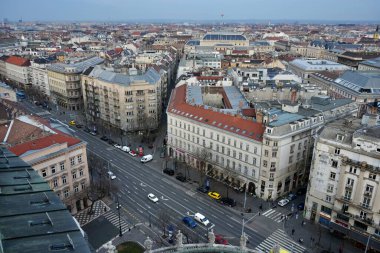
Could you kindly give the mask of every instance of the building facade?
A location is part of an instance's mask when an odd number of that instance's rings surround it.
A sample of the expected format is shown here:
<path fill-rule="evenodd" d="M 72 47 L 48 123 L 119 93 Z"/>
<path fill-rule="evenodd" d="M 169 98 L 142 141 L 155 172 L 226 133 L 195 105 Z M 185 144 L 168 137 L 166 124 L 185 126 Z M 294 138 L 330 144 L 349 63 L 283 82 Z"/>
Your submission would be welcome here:
<path fill-rule="evenodd" d="M 124 131 L 136 131 L 157 128 L 162 114 L 162 96 L 161 92 L 162 80 L 160 74 L 152 68 L 148 69 L 144 74 L 131 76 L 112 72 L 103 69 L 97 65 L 91 72 L 83 74 L 81 82 L 83 91 L 84 105 L 87 119 L 93 123 L 99 121 L 110 125 Z"/>
<path fill-rule="evenodd" d="M 31 81 L 30 74 L 29 70 L 30 62 L 28 59 L 17 56 L 9 56 L 5 61 L 6 75 L 6 79 L 12 83 L 14 85 L 19 88 L 24 89 L 29 85 Z"/>
<path fill-rule="evenodd" d="M 379 126 L 370 127 L 362 125 L 360 119 L 354 118 L 347 118 L 327 125 L 316 140 L 314 150 L 314 159 L 311 167 L 310 180 L 305 206 L 305 217 L 313 222 L 317 222 L 356 240 L 365 245 L 369 236 L 373 235 L 374 240 L 380 247 L 380 215 L 378 211 L 380 207 L 379 195 L 380 191 L 379 184 L 380 174 L 380 130 Z"/>
<path fill-rule="evenodd" d="M 81 87 L 80 76 L 83 71 L 89 67 L 94 66 L 103 62 L 103 59 L 97 57 L 93 57 L 74 63 L 70 64 L 56 63 L 51 65 L 47 67 L 48 81 L 53 102 L 54 103 L 66 109 L 73 111 L 78 111 L 83 109 L 83 101 Z"/>
<path fill-rule="evenodd" d="M 48 73 L 46 69 L 46 65 L 45 63 L 31 62 L 30 70 L 31 82 L 32 86 L 36 88 L 40 91 L 46 96 L 50 96 L 50 89 L 49 84 Z"/>

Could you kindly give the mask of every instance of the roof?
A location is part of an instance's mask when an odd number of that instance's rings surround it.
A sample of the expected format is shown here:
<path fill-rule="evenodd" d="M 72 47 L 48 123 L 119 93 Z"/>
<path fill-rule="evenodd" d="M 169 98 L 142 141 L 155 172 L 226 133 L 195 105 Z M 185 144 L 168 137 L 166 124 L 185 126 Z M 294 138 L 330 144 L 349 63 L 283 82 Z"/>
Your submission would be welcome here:
<path fill-rule="evenodd" d="M 214 108 L 206 106 L 188 104 L 186 101 L 187 92 L 189 87 L 185 84 L 175 88 L 172 93 L 167 111 L 168 113 L 175 114 L 188 119 L 206 124 L 213 128 L 222 130 L 251 139 L 261 142 L 265 128 L 262 124 L 255 122 L 251 119 L 245 118 L 241 115 L 232 115 L 227 112 L 222 112 Z M 195 85 L 191 88 L 197 87 Z"/>
<path fill-rule="evenodd" d="M 51 252 L 79 252 L 87 253 L 91 252 L 88 244 L 84 237 L 80 228 L 58 196 L 51 190 L 47 182 L 29 165 L 9 151 L 2 147 L 0 150 L 0 214 L 1 246 L 3 251 L 9 253 L 14 253 L 23 252 L 28 253 Z"/>
<path fill-rule="evenodd" d="M 335 80 L 335 83 L 339 84 L 347 88 L 355 91 L 358 92 L 373 93 L 380 94 L 380 72 L 376 71 L 354 71 L 348 70 L 343 73 L 340 77 Z"/>
<path fill-rule="evenodd" d="M 349 67 L 345 65 L 330 61 L 324 60 L 318 60 L 300 59 L 296 59 L 292 61 L 291 60 L 290 64 L 304 70 L 311 71 L 333 70 L 342 70 L 349 69 Z"/>
<path fill-rule="evenodd" d="M 57 63 L 48 66 L 47 69 L 53 71 L 63 73 L 80 73 L 84 71 L 86 69 L 92 66 L 94 66 L 100 64 L 105 61 L 101 58 L 97 57 L 92 57 L 82 61 L 70 64 Z"/>
<path fill-rule="evenodd" d="M 30 66 L 30 62 L 29 59 L 23 58 L 24 57 L 15 56 L 11 56 L 5 60 L 7 63 L 20 66 Z"/>
<path fill-rule="evenodd" d="M 377 58 L 368 60 L 366 60 L 360 63 L 361 64 L 373 67 L 378 68 L 380 69 L 380 57 Z"/>

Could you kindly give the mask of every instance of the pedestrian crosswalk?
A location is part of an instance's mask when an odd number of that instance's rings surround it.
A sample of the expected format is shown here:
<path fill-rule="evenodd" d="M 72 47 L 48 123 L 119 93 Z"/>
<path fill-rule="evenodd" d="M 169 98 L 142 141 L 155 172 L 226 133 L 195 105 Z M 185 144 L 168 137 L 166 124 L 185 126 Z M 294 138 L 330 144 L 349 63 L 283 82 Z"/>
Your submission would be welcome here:
<path fill-rule="evenodd" d="M 267 212 L 262 213 L 262 215 L 277 222 L 278 223 L 280 223 L 283 219 L 286 216 L 280 212 L 274 210 L 274 209 L 270 209 L 266 211 Z"/>
<path fill-rule="evenodd" d="M 306 248 L 293 241 L 283 230 L 279 229 L 278 229 L 273 233 L 265 240 L 259 244 L 256 248 L 259 252 L 268 253 L 269 253 L 271 249 L 273 249 L 276 245 L 289 251 L 293 253 L 304 253 L 306 249 Z"/>
<path fill-rule="evenodd" d="M 119 219 L 118 215 L 117 215 L 112 211 L 110 211 L 106 213 L 105 212 L 104 216 L 107 220 L 111 222 L 115 227 L 119 228 Z M 127 231 L 129 228 L 128 224 L 121 218 L 120 217 L 120 222 L 122 230 L 123 233 Z"/>

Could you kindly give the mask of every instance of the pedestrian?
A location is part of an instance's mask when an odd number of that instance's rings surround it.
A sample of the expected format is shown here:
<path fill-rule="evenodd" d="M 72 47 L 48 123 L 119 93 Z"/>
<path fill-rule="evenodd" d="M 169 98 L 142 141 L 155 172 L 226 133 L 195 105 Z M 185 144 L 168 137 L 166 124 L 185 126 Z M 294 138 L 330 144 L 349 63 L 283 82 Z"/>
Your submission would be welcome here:
<path fill-rule="evenodd" d="M 104 206 L 104 212 L 108 211 L 107 210 L 106 206 L 105 208 Z"/>
<path fill-rule="evenodd" d="M 260 217 L 261 214 L 259 210 L 258 214 Z"/>
<path fill-rule="evenodd" d="M 291 232 L 292 232 L 292 235 L 294 235 L 295 231 L 294 227 Z"/>
<path fill-rule="evenodd" d="M 298 218 L 298 212 L 295 217 L 297 220 Z"/>
<path fill-rule="evenodd" d="M 301 225 L 304 226 L 305 225 L 305 221 L 302 221 Z"/>

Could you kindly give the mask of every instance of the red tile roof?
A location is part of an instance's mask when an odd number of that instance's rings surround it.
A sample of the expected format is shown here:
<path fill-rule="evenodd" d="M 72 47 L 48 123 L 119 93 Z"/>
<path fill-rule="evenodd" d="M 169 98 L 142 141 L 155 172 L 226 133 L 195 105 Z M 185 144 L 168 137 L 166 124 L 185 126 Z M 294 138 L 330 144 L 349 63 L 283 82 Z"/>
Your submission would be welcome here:
<path fill-rule="evenodd" d="M 196 76 L 197 80 L 201 81 L 204 80 L 221 80 L 224 78 L 221 76 L 197 76 L 197 78 Z"/>
<path fill-rule="evenodd" d="M 23 66 L 30 66 L 30 61 L 28 59 L 17 56 L 10 56 L 6 61 L 6 62 L 14 65 Z"/>
<path fill-rule="evenodd" d="M 202 124 L 206 124 L 216 128 L 249 138 L 261 142 L 265 127 L 261 124 L 248 119 L 245 119 L 241 116 L 236 116 L 230 115 L 215 111 L 211 109 L 206 109 L 202 106 L 191 105 L 186 103 L 186 95 L 187 85 L 181 85 L 173 90 L 168 109 L 168 113 L 174 114 L 196 121 L 202 122 Z"/>

